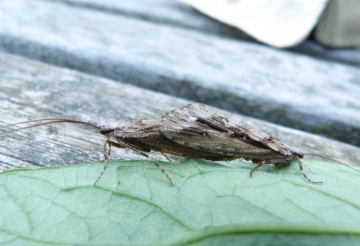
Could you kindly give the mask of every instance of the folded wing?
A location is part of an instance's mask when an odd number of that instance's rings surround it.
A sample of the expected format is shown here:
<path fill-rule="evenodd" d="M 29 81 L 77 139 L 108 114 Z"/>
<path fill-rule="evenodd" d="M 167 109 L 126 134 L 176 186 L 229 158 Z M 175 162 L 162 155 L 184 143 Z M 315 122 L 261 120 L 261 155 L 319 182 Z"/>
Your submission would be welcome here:
<path fill-rule="evenodd" d="M 173 141 L 186 146 L 208 152 L 216 153 L 229 156 L 241 156 L 252 155 L 257 153 L 262 154 L 270 153 L 275 151 L 283 155 L 291 155 L 292 151 L 290 147 L 282 143 L 263 133 L 257 132 L 248 127 L 241 124 L 229 118 L 225 115 L 217 110 L 202 104 L 190 104 L 182 108 L 171 111 L 162 117 L 160 126 L 160 130 L 162 134 Z"/>

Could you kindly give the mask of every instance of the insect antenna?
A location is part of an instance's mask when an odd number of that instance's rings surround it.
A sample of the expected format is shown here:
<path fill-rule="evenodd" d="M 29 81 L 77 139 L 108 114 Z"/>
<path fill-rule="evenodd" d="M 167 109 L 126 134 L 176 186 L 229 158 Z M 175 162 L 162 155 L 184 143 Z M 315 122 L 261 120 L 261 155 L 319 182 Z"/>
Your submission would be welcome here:
<path fill-rule="evenodd" d="M 334 156 L 321 154 L 311 153 L 302 153 L 305 155 L 309 156 L 313 156 L 325 159 L 330 160 L 337 163 L 341 164 L 348 167 L 349 168 L 354 170 L 360 172 L 360 170 L 357 169 L 348 164 L 347 164 L 343 162 L 348 162 L 347 160 Z M 342 161 L 339 161 L 340 160 Z"/>
<path fill-rule="evenodd" d="M 24 124 L 37 122 L 41 122 L 42 123 L 38 123 L 28 126 L 27 126 L 12 130 L 1 133 L 0 132 L 0 136 L 6 135 L 11 133 L 19 131 L 30 128 L 39 127 L 39 126 L 52 124 L 59 123 L 68 123 L 79 124 L 88 125 L 93 127 L 97 129 L 100 128 L 96 124 L 88 122 L 75 120 L 70 119 L 58 118 L 44 118 L 42 119 L 32 120 L 20 122 L 12 124 L 5 125 L 0 127 L 0 129 L 3 128 L 11 127 L 12 126 Z"/>

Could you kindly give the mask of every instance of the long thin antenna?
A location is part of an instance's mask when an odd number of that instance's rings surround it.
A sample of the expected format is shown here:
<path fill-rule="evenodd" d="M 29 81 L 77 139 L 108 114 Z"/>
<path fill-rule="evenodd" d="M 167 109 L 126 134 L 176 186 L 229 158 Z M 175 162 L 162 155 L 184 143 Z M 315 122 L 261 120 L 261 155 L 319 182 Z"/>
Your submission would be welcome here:
<path fill-rule="evenodd" d="M 0 126 L 0 128 L 6 128 L 12 126 L 23 124 L 36 122 L 45 121 L 54 121 L 65 120 L 67 119 L 59 118 L 43 118 L 41 119 L 31 120 L 19 122 L 15 123 L 2 126 Z"/>
<path fill-rule="evenodd" d="M 20 131 L 25 129 L 32 128 L 44 125 L 59 123 L 65 123 L 82 124 L 91 126 L 97 129 L 99 128 L 96 124 L 88 122 L 75 120 L 70 119 L 56 118 L 45 118 L 43 119 L 33 120 L 20 122 L 3 126 L 0 127 L 1 128 L 5 128 L 16 125 L 30 123 L 36 122 L 47 121 L 45 122 L 39 123 L 32 125 L 12 130 L 6 132 L 0 133 L 0 136 L 6 135 L 15 132 Z"/>
<path fill-rule="evenodd" d="M 347 160 L 334 156 L 326 155 L 322 154 L 310 153 L 303 153 L 304 155 L 311 156 L 319 157 L 325 159 L 333 161 L 348 167 L 349 168 L 354 170 L 360 172 L 360 170 L 357 169 L 353 167 L 348 164 L 344 163 L 345 162 L 348 162 L 347 161 Z M 341 161 L 345 161 L 344 162 L 341 162 Z M 338 160 L 342 160 L 340 161 Z"/>

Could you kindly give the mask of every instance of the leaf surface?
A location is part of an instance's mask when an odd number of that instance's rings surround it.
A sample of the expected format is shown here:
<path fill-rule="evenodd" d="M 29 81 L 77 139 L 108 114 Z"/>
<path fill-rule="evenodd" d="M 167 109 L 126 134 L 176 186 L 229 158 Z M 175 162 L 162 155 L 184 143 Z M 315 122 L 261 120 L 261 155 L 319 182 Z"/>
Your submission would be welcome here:
<path fill-rule="evenodd" d="M 24 244 L 29 245 L 50 244 L 125 245 L 252 245 L 296 245 L 300 243 L 304 245 L 343 245 L 356 244 L 360 238 L 360 186 L 359 173 L 341 165 L 328 162 L 304 160 L 305 170 L 309 178 L 315 181 L 323 181 L 325 185 L 315 185 L 307 182 L 302 176 L 296 163 L 280 168 L 271 166 L 261 167 L 250 179 L 249 172 L 255 165 L 236 161 L 219 165 L 213 162 L 188 160 L 180 163 L 159 162 L 173 180 L 175 186 L 170 186 L 165 176 L 149 161 L 124 161 L 110 162 L 106 171 L 95 188 L 93 184 L 102 169 L 102 163 L 93 163 L 73 166 L 16 170 L 5 172 L 0 175 L 0 193 L 1 201 L 0 224 L 0 244 Z"/>

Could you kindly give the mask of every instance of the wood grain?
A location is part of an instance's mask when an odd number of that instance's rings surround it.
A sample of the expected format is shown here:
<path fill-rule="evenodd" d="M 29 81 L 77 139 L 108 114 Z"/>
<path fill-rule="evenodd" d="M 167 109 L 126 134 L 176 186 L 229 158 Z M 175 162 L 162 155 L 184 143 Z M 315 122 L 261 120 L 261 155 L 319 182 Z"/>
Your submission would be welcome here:
<path fill-rule="evenodd" d="M 98 122 L 109 122 L 127 119 L 147 119 L 161 116 L 168 111 L 188 104 L 190 101 L 179 99 L 126 84 L 84 74 L 11 55 L 4 53 L 0 53 L 0 125 L 8 124 L 26 120 L 47 117 L 61 117 Z M 77 125 L 65 124 L 59 124 L 27 130 L 0 137 L 0 170 L 24 167 L 32 167 L 56 165 L 78 164 L 102 159 L 103 144 L 104 138 L 91 129 Z M 305 152 L 314 152 L 333 155 L 344 158 L 355 164 L 360 163 L 359 148 L 317 136 L 275 125 L 247 117 L 226 113 L 231 117 L 254 128 L 272 135 L 294 147 L 300 148 Z M 142 157 L 127 150 L 116 149 L 112 153 L 111 159 L 143 159 Z M 154 158 L 164 160 L 163 156 L 154 154 Z"/>
<path fill-rule="evenodd" d="M 0 49 L 65 67 L 73 68 L 91 74 L 143 87 L 175 96 L 197 101 L 254 117 L 323 135 L 360 146 L 360 121 L 358 93 L 360 89 L 360 69 L 335 63 L 320 61 L 312 58 L 241 41 L 206 34 L 195 31 L 150 22 L 118 15 L 56 3 L 44 1 L 2 0 L 2 17 L 0 27 Z"/>

